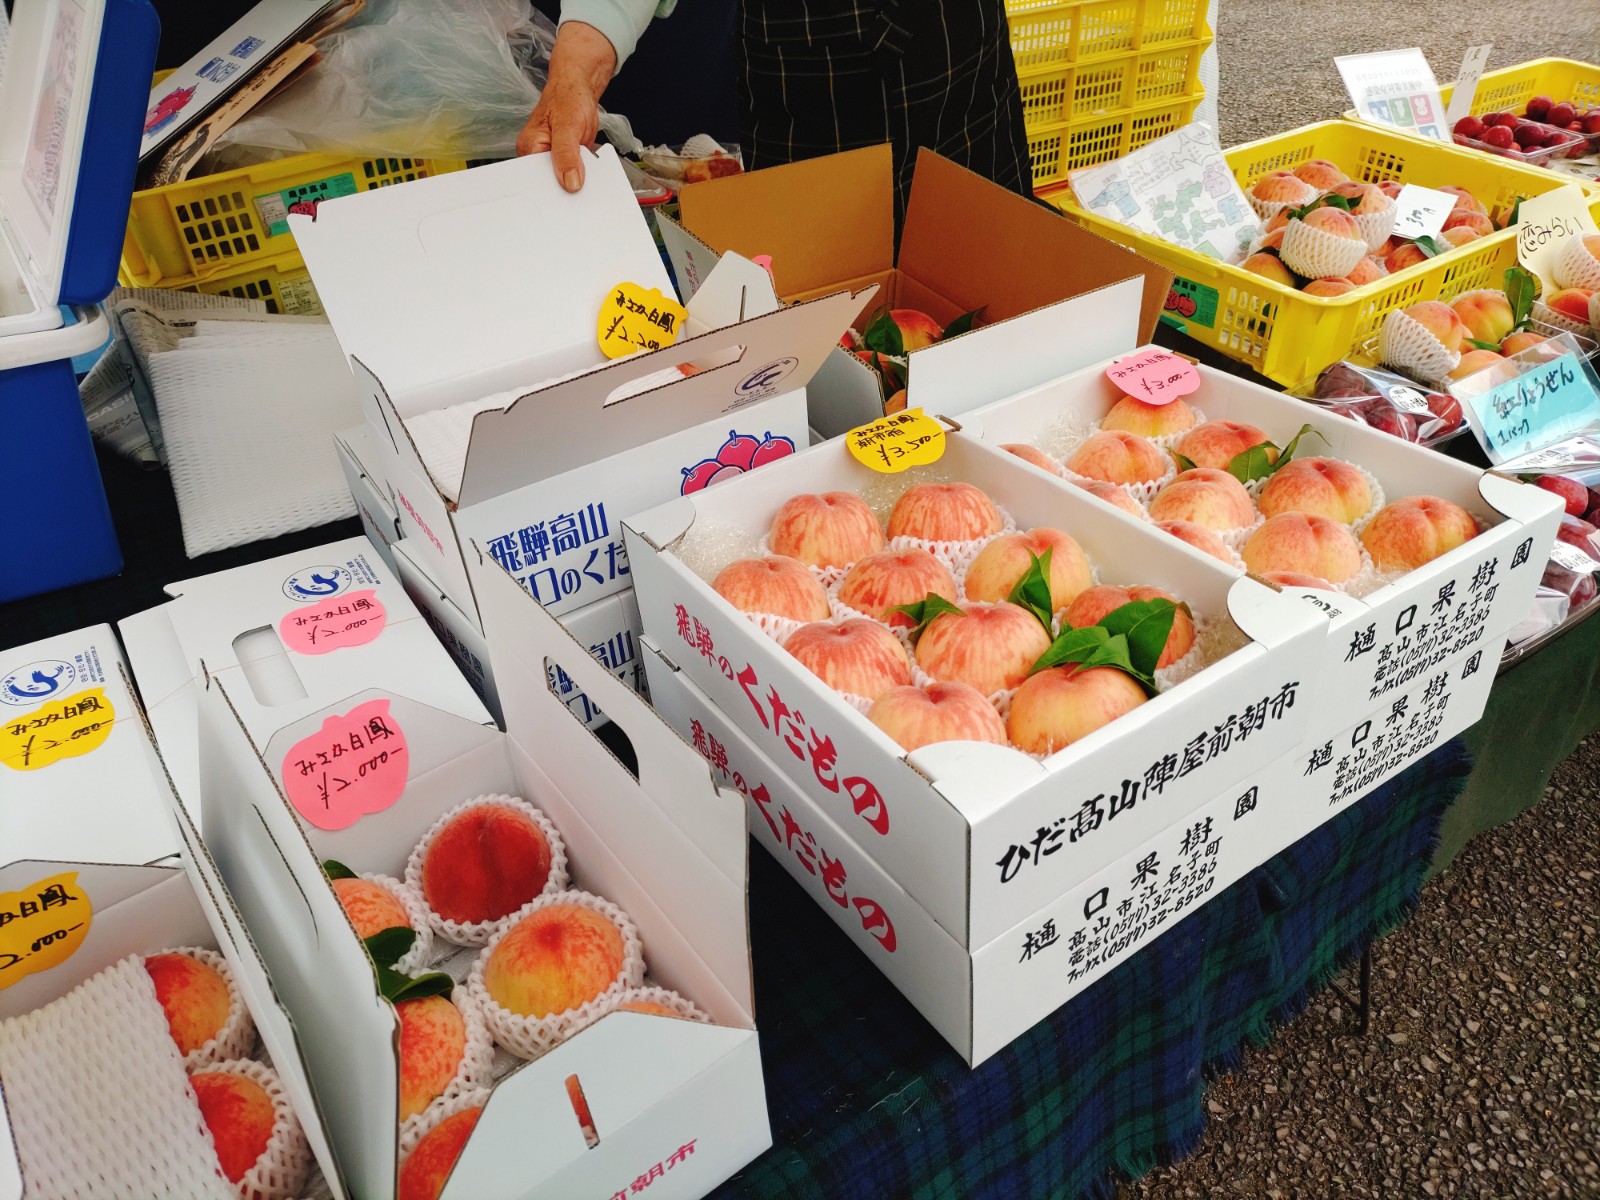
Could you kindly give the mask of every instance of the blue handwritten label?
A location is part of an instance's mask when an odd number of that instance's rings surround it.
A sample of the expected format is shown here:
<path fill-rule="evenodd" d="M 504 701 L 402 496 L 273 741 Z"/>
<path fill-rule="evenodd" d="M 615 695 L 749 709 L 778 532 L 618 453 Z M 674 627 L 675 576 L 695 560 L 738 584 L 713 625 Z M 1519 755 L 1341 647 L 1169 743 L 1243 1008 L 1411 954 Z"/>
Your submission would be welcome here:
<path fill-rule="evenodd" d="M 1549 363 L 1523 373 L 1474 396 L 1463 397 L 1471 409 L 1474 428 L 1485 451 L 1494 463 L 1541 448 L 1600 421 L 1600 398 L 1591 374 L 1575 353 L 1568 353 Z"/>

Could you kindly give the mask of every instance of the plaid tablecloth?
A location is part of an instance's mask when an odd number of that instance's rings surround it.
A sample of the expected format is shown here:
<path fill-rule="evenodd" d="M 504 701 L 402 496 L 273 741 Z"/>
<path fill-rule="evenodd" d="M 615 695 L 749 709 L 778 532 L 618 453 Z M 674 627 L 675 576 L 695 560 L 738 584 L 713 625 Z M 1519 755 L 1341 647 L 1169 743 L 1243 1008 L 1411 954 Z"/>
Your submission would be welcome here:
<path fill-rule="evenodd" d="M 764 853 L 751 857 L 751 901 L 757 1011 L 775 1146 L 713 1195 L 732 1197 L 923 1198 L 1106 1197 L 1117 1172 L 1135 1175 L 1188 1152 L 1203 1132 L 1206 1072 L 1231 1063 L 1248 1040 L 1261 1041 L 1371 940 L 1399 923 L 1416 903 L 1444 814 L 1465 783 L 1471 761 L 1459 742 L 1451 742 L 1241 880 L 980 1067 L 971 1071 Z"/>

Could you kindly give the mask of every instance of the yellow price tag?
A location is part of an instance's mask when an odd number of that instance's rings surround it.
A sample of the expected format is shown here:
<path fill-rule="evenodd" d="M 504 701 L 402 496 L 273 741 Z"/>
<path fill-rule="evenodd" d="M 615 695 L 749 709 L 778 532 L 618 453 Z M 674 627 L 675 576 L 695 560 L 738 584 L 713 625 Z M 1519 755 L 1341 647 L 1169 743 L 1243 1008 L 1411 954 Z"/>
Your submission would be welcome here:
<path fill-rule="evenodd" d="M 902 411 L 853 429 L 845 436 L 849 452 L 862 464 L 881 473 L 897 473 L 912 467 L 931 464 L 941 457 L 945 448 L 945 431 L 938 421 L 917 408 Z"/>
<path fill-rule="evenodd" d="M 1542 298 L 1547 302 L 1552 293 L 1558 289 L 1555 279 L 1557 265 L 1569 247 L 1597 229 L 1584 194 L 1578 185 L 1570 184 L 1539 196 L 1519 201 L 1517 230 L 1519 263 L 1540 278 L 1543 289 Z"/>
<path fill-rule="evenodd" d="M 0 991 L 28 976 L 51 969 L 68 959 L 85 940 L 92 918 L 92 907 L 86 893 L 77 887 L 78 872 L 66 872 L 37 880 L 21 890 L 0 893 Z"/>
<path fill-rule="evenodd" d="M 673 345 L 678 338 L 687 315 L 686 309 L 674 299 L 653 288 L 649 289 L 633 282 L 623 282 L 613 287 L 602 304 L 597 323 L 597 336 L 600 349 L 607 358 L 616 359 Z"/>
<path fill-rule="evenodd" d="M 15 770 L 37 770 L 65 759 L 90 753 L 106 741 L 115 719 L 114 707 L 102 688 L 96 687 L 50 702 L 31 712 L 15 717 L 7 715 L 0 727 L 0 763 Z"/>

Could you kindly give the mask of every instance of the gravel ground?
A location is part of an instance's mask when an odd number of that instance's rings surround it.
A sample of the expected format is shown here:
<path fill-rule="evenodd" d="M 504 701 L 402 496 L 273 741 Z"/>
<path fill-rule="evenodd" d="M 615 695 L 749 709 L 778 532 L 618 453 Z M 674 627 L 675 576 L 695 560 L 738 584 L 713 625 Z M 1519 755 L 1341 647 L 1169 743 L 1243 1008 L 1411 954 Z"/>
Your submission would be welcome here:
<path fill-rule="evenodd" d="M 1491 69 L 1545 57 L 1564 57 L 1600 63 L 1600 4 L 1593 0 L 1559 0 L 1555 4 L 1528 0 L 1449 0 L 1431 3 L 1416 0 L 1221 0 L 1217 33 L 1221 84 L 1218 114 L 1220 144 L 1229 146 L 1336 116 L 1351 106 L 1333 60 L 1339 55 L 1421 46 L 1441 83 L 1454 79 L 1467 46 L 1492 42 Z"/>
<path fill-rule="evenodd" d="M 1364 1039 L 1357 1034 L 1352 1010 L 1329 989 L 1264 1048 L 1248 1051 L 1240 1068 L 1209 1089 L 1210 1125 L 1195 1155 L 1125 1190 L 1141 1200 L 1191 1200 L 1202 1197 L 1302 1200 L 1450 1198 L 1600 1197 L 1600 734 L 1595 734 L 1556 770 L 1542 804 L 1470 843 L 1448 872 L 1425 887 L 1419 912 L 1376 948 L 1372 1028 Z M 1354 996 L 1354 969 L 1340 982 Z"/>

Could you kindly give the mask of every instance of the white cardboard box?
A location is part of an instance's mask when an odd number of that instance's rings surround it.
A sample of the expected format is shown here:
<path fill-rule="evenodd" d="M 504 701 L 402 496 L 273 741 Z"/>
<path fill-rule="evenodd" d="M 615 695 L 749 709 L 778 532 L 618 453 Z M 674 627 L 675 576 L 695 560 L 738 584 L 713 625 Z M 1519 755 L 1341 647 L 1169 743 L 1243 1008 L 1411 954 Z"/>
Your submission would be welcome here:
<path fill-rule="evenodd" d="M 963 742 L 941 743 L 907 754 L 711 589 L 675 552 L 685 535 L 734 533 L 753 547 L 783 502 L 795 494 L 836 490 L 859 492 L 877 478 L 836 440 L 751 475 L 626 520 L 625 527 L 645 633 L 809 795 L 965 948 L 983 946 L 1164 826 L 1265 765 L 1301 737 L 1326 639 L 1323 617 L 1258 581 L 1239 578 L 1202 554 L 1081 493 L 1075 496 L 1005 452 L 957 432 L 946 436 L 939 473 L 981 486 L 1023 529 L 1045 525 L 1065 529 L 1080 542 L 1103 581 L 1160 585 L 1191 604 L 1200 618 L 1234 622 L 1246 637 L 1244 646 L 1113 723 L 1041 762 L 1009 747 Z"/>
<path fill-rule="evenodd" d="M 502 715 L 487 643 L 474 620 L 467 617 L 429 577 L 411 552 L 412 543 L 403 541 L 395 545 L 395 560 L 404 587 L 497 721 Z M 559 616 L 558 620 L 594 657 L 637 691 L 644 691 L 644 670 L 637 639 L 642 631 L 631 587 Z M 551 672 L 551 683 L 588 728 L 597 728 L 607 720 L 603 712 L 568 676 Z"/>
<path fill-rule="evenodd" d="M 399 873 L 411 848 L 441 812 L 472 795 L 518 793 L 547 812 L 566 840 L 576 883 L 624 907 L 639 927 L 651 978 L 692 998 L 717 1024 L 707 1025 L 633 1013 L 612 1013 L 499 1081 L 444 1193 L 444 1200 L 611 1196 L 651 1173 L 663 1196 L 702 1195 L 770 1144 L 752 1004 L 746 910 L 746 819 L 739 796 L 713 787 L 704 764 L 645 705 L 504 573 L 488 563 L 476 578 L 506 715 L 506 735 L 381 688 L 355 691 L 322 712 L 295 714 L 280 729 L 246 729 L 237 674 L 211 672 L 201 701 L 203 802 L 215 862 L 297 1025 L 300 1047 L 350 1196 L 394 1195 L 397 1142 L 397 1088 L 395 1013 L 376 993 L 370 963 L 319 868 L 331 856 L 356 869 Z M 387 704 L 386 725 L 405 738 L 406 786 L 397 800 L 341 830 L 320 828 L 300 818 L 289 800 L 309 735 L 326 736 L 324 720 L 372 701 Z M 636 777 L 581 725 L 548 683 L 548 664 L 557 664 L 605 709 L 633 746 L 639 764 Z M 568 1094 L 567 1079 L 577 1076 L 600 1141 L 589 1149 Z"/>
<path fill-rule="evenodd" d="M 196 704 L 207 673 L 239 681 L 232 691 L 236 707 L 252 734 L 259 735 L 302 713 L 320 710 L 349 692 L 351 680 L 400 691 L 476 724 L 492 727 L 492 720 L 399 583 L 366 539 L 357 537 L 167 586 L 170 602 L 122 620 L 119 626 L 148 713 L 180 796 L 198 820 L 200 785 Z M 319 642 L 303 642 L 298 648 L 285 641 L 283 630 L 304 621 L 337 626 L 334 638 L 358 636 L 369 624 L 344 633 L 344 626 L 374 619 L 381 610 L 383 624 L 375 639 L 341 645 L 317 654 L 302 652 Z"/>
<path fill-rule="evenodd" d="M 371 428 L 362 424 L 335 435 L 335 449 L 364 530 L 373 547 L 392 572 L 397 571 L 392 545 L 400 539 L 398 518 L 386 480 L 375 471 L 377 443 Z"/>
<path fill-rule="evenodd" d="M 765 273 L 744 259 L 729 262 L 691 301 L 684 339 L 667 348 L 606 363 L 597 345 L 596 319 L 618 282 L 630 281 L 671 294 L 670 280 L 613 150 L 605 148 L 589 161 L 582 195 L 564 194 L 543 160 L 515 160 L 323 203 L 314 217 L 289 221 L 356 378 L 368 420 L 379 441 L 379 470 L 392 486 L 402 532 L 422 567 L 464 614 L 479 620 L 467 568 L 467 545 L 476 540 L 558 616 L 631 584 L 620 534 L 621 517 L 700 484 L 729 441 L 747 436 L 775 455 L 806 444 L 805 385 L 869 294 L 842 292 L 791 308 L 780 308 Z M 459 479 L 437 479 L 406 420 L 498 394 L 510 406 L 479 412 L 451 438 L 465 438 Z M 686 362 L 701 369 L 686 378 L 675 373 Z"/>
<path fill-rule="evenodd" d="M 1496 659 L 1510 629 L 1529 609 L 1559 521 L 1560 503 L 1537 488 L 1480 470 L 1352 420 L 1328 414 L 1304 402 L 1201 365 L 1201 390 L 1186 398 L 1209 419 L 1255 424 L 1282 446 L 1308 423 L 1324 440 L 1302 442 L 1299 452 L 1354 461 L 1376 477 L 1389 501 L 1415 495 L 1433 495 L 1461 504 L 1489 526 L 1477 538 L 1358 600 L 1325 592 L 1302 593 L 1328 615 L 1328 642 L 1316 692 L 1317 716 L 1306 737 L 1320 741 L 1381 700 L 1448 657 L 1482 646 Z M 1101 418 L 1119 394 L 1104 374 L 1105 368 L 1123 347 L 1113 345 L 1104 361 L 1007 400 L 965 414 L 966 430 L 994 444 L 1030 442 L 1068 418 L 1085 427 Z M 1082 493 L 1072 485 L 1030 465 L 1025 468 L 1068 492 Z"/>

